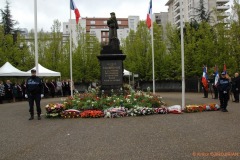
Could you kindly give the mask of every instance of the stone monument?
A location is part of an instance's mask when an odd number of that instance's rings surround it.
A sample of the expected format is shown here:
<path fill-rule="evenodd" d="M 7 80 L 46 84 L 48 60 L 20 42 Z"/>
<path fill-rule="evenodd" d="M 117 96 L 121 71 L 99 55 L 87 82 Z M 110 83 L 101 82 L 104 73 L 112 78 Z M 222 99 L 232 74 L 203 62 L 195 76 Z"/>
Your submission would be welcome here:
<path fill-rule="evenodd" d="M 126 55 L 124 55 L 120 49 L 120 43 L 117 34 L 118 25 L 116 17 L 114 12 L 113 12 L 109 14 L 112 16 L 108 19 L 107 24 L 109 28 L 109 44 L 103 47 L 99 56 L 98 57 L 100 63 L 101 73 L 101 82 L 100 95 L 102 94 L 110 96 L 114 93 L 115 94 L 120 94 L 124 92 L 123 89 L 123 69 L 124 71 L 123 64 L 124 59 L 125 61 Z"/>

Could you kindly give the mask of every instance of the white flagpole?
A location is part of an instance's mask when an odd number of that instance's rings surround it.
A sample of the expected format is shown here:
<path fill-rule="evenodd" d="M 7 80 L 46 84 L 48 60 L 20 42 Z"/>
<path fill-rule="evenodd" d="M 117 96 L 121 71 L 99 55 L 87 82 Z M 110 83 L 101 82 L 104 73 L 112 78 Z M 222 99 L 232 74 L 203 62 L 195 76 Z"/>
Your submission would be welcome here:
<path fill-rule="evenodd" d="M 186 108 L 185 107 L 185 71 L 184 64 L 185 66 L 184 61 L 184 42 L 183 27 L 183 13 L 182 15 L 183 11 L 182 13 L 183 5 L 183 1 L 185 0 L 182 0 L 180 3 L 180 12 L 181 16 L 180 14 L 181 24 L 181 56 L 182 72 L 182 109 Z"/>
<path fill-rule="evenodd" d="M 153 29 L 153 14 L 151 9 L 151 34 L 152 48 L 152 66 L 153 78 L 152 76 L 153 80 L 153 94 L 155 94 L 155 71 L 154 56 L 154 44 Z M 152 6 L 153 8 L 153 5 Z"/>
<path fill-rule="evenodd" d="M 70 85 L 71 85 L 70 88 L 71 92 L 71 96 L 73 96 L 73 85 L 72 70 L 72 31 L 71 16 L 71 5 L 70 8 L 70 18 L 69 22 L 70 30 L 70 82 L 71 80 Z"/>
<path fill-rule="evenodd" d="M 35 62 L 36 74 L 38 75 L 39 74 L 38 63 L 38 43 L 37 28 L 37 0 L 35 0 L 34 3 L 34 19 L 35 33 Z"/>

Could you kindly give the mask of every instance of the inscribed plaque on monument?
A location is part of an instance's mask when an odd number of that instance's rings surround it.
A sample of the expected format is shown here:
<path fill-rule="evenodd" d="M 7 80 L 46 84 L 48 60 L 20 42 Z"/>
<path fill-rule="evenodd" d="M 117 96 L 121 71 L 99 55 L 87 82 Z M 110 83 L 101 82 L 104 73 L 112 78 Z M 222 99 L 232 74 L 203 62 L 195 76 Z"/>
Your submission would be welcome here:
<path fill-rule="evenodd" d="M 120 60 L 109 60 L 105 61 L 102 61 L 101 63 L 102 79 L 102 85 L 122 85 L 123 72 L 122 67 L 122 61 Z"/>

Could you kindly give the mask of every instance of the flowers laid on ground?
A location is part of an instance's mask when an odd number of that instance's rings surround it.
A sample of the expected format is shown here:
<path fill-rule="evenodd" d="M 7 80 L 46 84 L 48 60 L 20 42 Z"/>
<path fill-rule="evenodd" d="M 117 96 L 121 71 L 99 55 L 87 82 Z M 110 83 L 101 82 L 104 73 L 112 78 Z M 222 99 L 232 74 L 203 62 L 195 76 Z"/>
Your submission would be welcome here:
<path fill-rule="evenodd" d="M 146 92 L 137 91 L 139 92 L 132 92 L 126 96 L 122 95 L 103 96 L 101 97 L 97 96 L 96 92 L 90 92 L 81 94 L 77 93 L 72 97 L 68 97 L 63 100 L 63 104 L 55 103 L 57 104 L 49 104 L 45 107 L 46 109 L 46 117 L 51 117 L 74 118 L 99 118 L 103 117 L 108 118 L 113 118 L 129 116 L 141 116 L 155 114 L 165 114 L 170 113 L 179 114 L 185 112 L 189 113 L 194 112 L 199 112 L 213 110 L 219 110 L 220 107 L 216 104 L 212 103 L 207 105 L 189 105 L 182 111 L 181 105 L 177 105 L 166 107 L 166 103 L 161 99 L 163 98 L 156 95 L 152 95 L 150 92 L 144 93 Z"/>
<path fill-rule="evenodd" d="M 60 117 L 62 112 L 64 111 L 64 105 L 59 103 L 57 103 L 55 104 L 51 103 L 45 106 L 46 112 L 46 117 Z"/>
<path fill-rule="evenodd" d="M 62 111 L 61 116 L 64 118 L 79 118 L 80 116 L 80 111 L 73 109 L 70 109 Z"/>
<path fill-rule="evenodd" d="M 190 105 L 186 106 L 185 111 L 187 113 L 197 112 L 210 111 L 216 111 L 220 109 L 220 106 L 218 104 L 212 103 L 211 104 L 197 105 Z"/>
<path fill-rule="evenodd" d="M 83 111 L 81 114 L 80 112 L 81 118 L 99 118 L 104 117 L 104 113 L 102 111 L 98 110 L 87 110 Z"/>

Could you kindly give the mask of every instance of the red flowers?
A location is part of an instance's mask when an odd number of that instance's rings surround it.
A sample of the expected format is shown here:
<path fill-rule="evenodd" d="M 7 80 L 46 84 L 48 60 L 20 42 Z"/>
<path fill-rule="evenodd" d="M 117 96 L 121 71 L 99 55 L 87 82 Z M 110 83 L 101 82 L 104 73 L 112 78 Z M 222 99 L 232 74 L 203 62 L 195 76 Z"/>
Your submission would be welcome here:
<path fill-rule="evenodd" d="M 85 110 L 87 111 L 82 111 L 84 112 L 80 113 L 81 118 L 99 118 L 104 117 L 104 113 L 102 111 L 96 110 Z"/>

